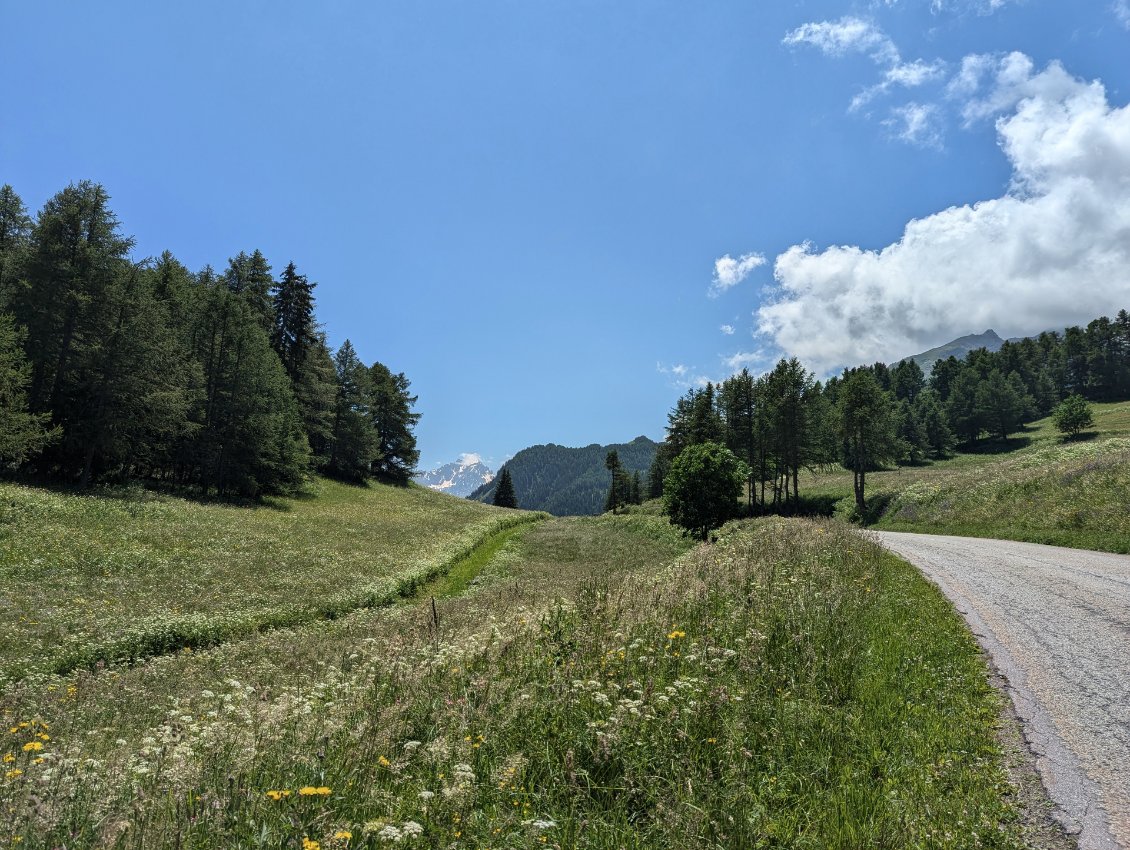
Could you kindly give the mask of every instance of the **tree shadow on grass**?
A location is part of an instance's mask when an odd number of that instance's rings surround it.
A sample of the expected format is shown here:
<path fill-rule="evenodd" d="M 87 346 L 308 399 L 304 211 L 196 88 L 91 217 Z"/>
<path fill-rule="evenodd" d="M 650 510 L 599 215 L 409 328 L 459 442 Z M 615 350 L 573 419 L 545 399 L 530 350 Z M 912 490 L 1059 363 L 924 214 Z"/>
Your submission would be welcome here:
<path fill-rule="evenodd" d="M 997 438 L 982 440 L 970 445 L 962 445 L 961 450 L 962 454 L 994 455 L 1007 454 L 1025 448 L 1031 444 L 1032 438 L 1026 434 L 1017 434 L 1004 439 Z"/>

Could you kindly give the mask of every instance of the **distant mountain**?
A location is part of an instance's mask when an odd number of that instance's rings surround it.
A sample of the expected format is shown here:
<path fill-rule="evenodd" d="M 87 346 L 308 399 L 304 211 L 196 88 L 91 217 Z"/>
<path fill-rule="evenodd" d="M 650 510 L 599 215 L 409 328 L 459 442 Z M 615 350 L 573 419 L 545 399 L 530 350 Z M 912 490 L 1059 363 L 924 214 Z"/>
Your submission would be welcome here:
<path fill-rule="evenodd" d="M 659 444 L 641 435 L 629 443 L 604 446 L 594 444 L 581 448 L 571 448 L 554 444 L 532 446 L 521 451 L 503 465 L 510 472 L 519 506 L 524 509 L 541 510 L 559 516 L 601 514 L 610 484 L 610 475 L 604 464 L 608 451 L 616 449 L 622 466 L 630 472 L 639 471 L 645 487 L 647 474 Z M 494 484 L 490 483 L 478 488 L 469 498 L 489 503 L 493 500 Z"/>
<path fill-rule="evenodd" d="M 967 335 L 921 353 L 903 359 L 914 360 L 928 377 L 936 361 L 946 359 L 953 355 L 960 361 L 970 352 L 980 348 L 985 348 L 992 352 L 998 351 L 1005 341 L 993 329 L 988 329 L 984 333 Z"/>
<path fill-rule="evenodd" d="M 468 454 L 453 462 L 446 464 L 428 472 L 418 473 L 413 477 L 417 482 L 426 487 L 460 497 L 467 497 L 478 488 L 493 481 L 494 473 L 482 462 L 478 455 Z"/>

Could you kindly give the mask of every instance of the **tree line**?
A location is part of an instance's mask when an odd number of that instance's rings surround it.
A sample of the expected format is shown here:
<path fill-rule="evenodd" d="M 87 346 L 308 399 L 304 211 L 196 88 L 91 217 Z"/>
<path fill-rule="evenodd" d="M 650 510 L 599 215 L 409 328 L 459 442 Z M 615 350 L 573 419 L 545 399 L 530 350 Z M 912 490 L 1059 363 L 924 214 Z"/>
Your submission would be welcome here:
<path fill-rule="evenodd" d="M 210 266 L 193 273 L 167 251 L 154 259 L 133 260 L 133 240 L 123 234 L 103 186 L 84 180 L 53 195 L 33 220 L 11 185 L 0 186 L 0 465 L 3 469 L 79 483 L 141 479 L 231 497 L 294 492 L 312 471 L 357 480 L 371 475 L 406 484 L 418 460 L 413 428 L 418 420 L 408 378 L 379 363 L 364 365 L 348 340 L 333 353 L 315 316 L 314 284 L 290 261 L 276 277 L 262 252 L 240 253 L 219 273 Z"/>
<path fill-rule="evenodd" d="M 800 470 L 818 470 L 840 465 L 853 471 L 856 510 L 864 514 L 866 473 L 890 464 L 916 464 L 949 456 L 958 446 L 969 450 L 985 439 L 1007 439 L 1029 422 L 1049 414 L 1060 405 L 1078 420 L 1080 403 L 1130 398 L 1130 314 L 1122 309 L 1114 320 L 1099 317 L 1087 325 L 1004 343 L 998 352 L 976 349 L 960 360 L 954 356 L 935 362 L 928 378 L 915 360 L 907 359 L 892 367 L 882 363 L 846 369 L 843 374 L 821 383 L 794 358 L 779 361 L 773 370 L 755 378 L 747 369 L 719 383 L 688 390 L 669 414 L 666 435 L 648 474 L 648 497 L 664 496 L 671 464 L 688 448 L 707 444 L 723 446 L 738 459 L 750 512 L 787 511 L 800 506 Z"/>

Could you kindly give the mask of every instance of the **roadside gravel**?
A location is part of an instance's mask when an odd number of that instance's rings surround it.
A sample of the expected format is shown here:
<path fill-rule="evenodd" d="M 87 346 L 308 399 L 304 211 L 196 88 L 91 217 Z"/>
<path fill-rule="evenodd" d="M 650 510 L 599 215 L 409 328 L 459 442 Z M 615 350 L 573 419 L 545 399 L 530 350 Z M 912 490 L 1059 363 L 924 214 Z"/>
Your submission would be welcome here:
<path fill-rule="evenodd" d="M 1117 555 L 1010 541 L 874 531 L 885 546 L 918 567 L 955 603 L 1004 679 L 1045 786 L 1058 810 L 1056 816 L 1084 850 L 1130 849 L 1130 556 Z"/>

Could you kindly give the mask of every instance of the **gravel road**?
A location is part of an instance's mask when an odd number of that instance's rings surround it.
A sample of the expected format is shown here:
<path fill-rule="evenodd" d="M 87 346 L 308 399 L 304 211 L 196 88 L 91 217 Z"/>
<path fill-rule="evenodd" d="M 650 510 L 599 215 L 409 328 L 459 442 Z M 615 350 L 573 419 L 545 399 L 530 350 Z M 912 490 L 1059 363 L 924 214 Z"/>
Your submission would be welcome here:
<path fill-rule="evenodd" d="M 883 545 L 921 569 L 951 599 L 1005 678 L 1045 786 L 1059 810 L 1057 816 L 1083 849 L 1130 848 L 1130 556 L 1118 555 L 1008 541 L 876 531 Z"/>

